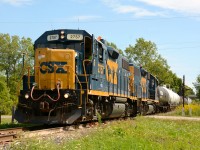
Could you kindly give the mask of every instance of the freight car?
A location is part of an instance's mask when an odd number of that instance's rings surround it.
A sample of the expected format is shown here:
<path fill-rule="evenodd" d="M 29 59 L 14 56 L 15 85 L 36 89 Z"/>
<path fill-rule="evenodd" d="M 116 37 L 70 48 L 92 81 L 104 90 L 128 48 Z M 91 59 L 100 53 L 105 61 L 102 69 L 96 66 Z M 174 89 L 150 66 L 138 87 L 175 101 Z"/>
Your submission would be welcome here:
<path fill-rule="evenodd" d="M 164 112 L 169 111 L 169 110 L 174 108 L 180 104 L 181 102 L 181 97 L 176 93 L 170 89 L 169 89 L 165 86 L 158 86 L 157 89 L 158 93 L 157 91 L 158 94 L 159 102 L 158 108 L 159 106 L 159 110 Z"/>
<path fill-rule="evenodd" d="M 27 67 L 27 74 L 23 76 L 23 88 L 20 92 L 17 106 L 14 117 L 19 122 L 24 122 L 44 124 L 71 124 L 75 122 L 79 122 L 93 120 L 97 120 L 97 116 L 100 115 L 102 119 L 109 118 L 114 118 L 131 116 L 135 116 L 138 112 L 142 114 L 152 113 L 156 112 L 158 104 L 157 90 L 158 80 L 151 74 L 142 68 L 135 65 L 122 55 L 115 49 L 107 45 L 105 40 L 101 38 L 96 38 L 84 30 L 74 30 L 65 29 L 59 30 L 48 31 L 41 35 L 34 43 L 34 66 Z M 34 75 L 31 75 L 30 67 L 34 69 Z"/>

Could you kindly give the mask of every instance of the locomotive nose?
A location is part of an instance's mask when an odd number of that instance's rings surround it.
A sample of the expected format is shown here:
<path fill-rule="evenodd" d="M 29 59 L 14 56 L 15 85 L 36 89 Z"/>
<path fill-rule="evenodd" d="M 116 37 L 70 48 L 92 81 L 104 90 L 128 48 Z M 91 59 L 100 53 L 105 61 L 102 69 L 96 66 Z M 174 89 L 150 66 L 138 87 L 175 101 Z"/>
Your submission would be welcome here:
<path fill-rule="evenodd" d="M 59 89 L 75 89 L 75 51 L 71 49 L 54 49 L 44 48 L 40 48 L 36 50 L 35 65 L 36 63 L 35 75 L 35 79 L 36 83 L 38 83 L 37 89 L 42 90 L 53 90 L 57 88 L 58 81 L 60 85 Z M 42 56 L 44 57 L 39 57 Z"/>

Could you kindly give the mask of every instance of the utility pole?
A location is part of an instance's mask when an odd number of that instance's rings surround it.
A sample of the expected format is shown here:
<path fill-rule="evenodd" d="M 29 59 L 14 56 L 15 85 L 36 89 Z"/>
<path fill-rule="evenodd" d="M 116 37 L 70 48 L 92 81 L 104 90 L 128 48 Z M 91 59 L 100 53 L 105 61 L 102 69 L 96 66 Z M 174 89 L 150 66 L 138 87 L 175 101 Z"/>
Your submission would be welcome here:
<path fill-rule="evenodd" d="M 183 75 L 183 87 L 182 88 L 183 92 L 182 90 L 183 96 L 183 107 L 184 109 L 184 104 L 185 92 L 185 75 Z"/>
<path fill-rule="evenodd" d="M 23 61 L 22 59 L 23 63 L 23 70 L 24 68 L 24 61 L 25 53 L 24 52 L 22 53 L 23 57 Z"/>
<path fill-rule="evenodd" d="M 185 75 L 183 75 L 183 80 L 182 87 L 182 91 L 183 105 L 182 112 L 182 116 L 185 116 L 184 106 L 185 102 L 184 103 L 185 95 Z"/>

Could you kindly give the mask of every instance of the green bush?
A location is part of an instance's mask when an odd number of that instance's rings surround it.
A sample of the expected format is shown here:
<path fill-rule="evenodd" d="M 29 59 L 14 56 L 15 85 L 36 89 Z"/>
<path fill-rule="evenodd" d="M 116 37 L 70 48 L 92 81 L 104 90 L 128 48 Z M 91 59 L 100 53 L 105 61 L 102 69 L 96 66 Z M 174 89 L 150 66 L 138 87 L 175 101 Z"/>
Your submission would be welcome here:
<path fill-rule="evenodd" d="M 11 97 L 9 91 L 9 90 L 6 85 L 5 82 L 1 81 L 0 82 L 0 110 L 2 114 L 11 114 L 11 109 L 13 105 L 13 100 L 12 102 Z"/>
<path fill-rule="evenodd" d="M 195 102 L 196 103 L 188 104 L 190 105 L 185 105 L 184 108 L 185 116 L 200 116 L 200 104 Z M 178 115 L 182 115 L 183 106 L 182 105 L 178 107 L 175 109 L 175 114 Z"/>

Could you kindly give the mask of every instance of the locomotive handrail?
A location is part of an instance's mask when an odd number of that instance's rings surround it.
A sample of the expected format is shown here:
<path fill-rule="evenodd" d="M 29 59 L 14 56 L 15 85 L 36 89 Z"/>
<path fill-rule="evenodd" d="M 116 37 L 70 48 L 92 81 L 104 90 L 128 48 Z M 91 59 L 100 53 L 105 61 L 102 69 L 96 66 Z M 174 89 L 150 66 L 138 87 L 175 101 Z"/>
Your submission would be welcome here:
<path fill-rule="evenodd" d="M 77 80 L 80 86 L 81 90 L 80 99 L 80 103 L 79 107 L 82 107 L 82 86 L 75 71 L 72 67 L 71 65 L 65 65 L 65 66 L 70 68 L 75 74 Z M 40 73 L 39 69 L 42 67 L 39 66 L 35 66 L 33 67 L 38 68 L 38 83 L 39 81 L 38 85 L 40 88 Z M 54 69 L 54 80 L 56 83 L 56 69 Z M 58 66 L 54 66 L 55 68 Z"/>
<path fill-rule="evenodd" d="M 19 82 L 17 86 L 16 85 L 17 89 L 16 91 L 18 91 L 17 94 L 18 96 L 20 93 L 20 87 L 21 81 L 23 78 L 25 70 L 24 67 L 25 69 L 24 65 L 25 67 L 28 61 L 28 59 L 25 59 L 25 63 L 24 60 L 24 56 L 28 56 L 28 53 L 23 52 L 23 62 L 22 67 L 23 65 L 22 70 L 20 77 L 21 75 L 21 77 Z M 29 67 L 30 67 L 30 66 L 29 65 Z"/>
<path fill-rule="evenodd" d="M 30 66 L 29 66 L 25 69 L 28 69 L 28 86 L 30 90 Z M 20 83 L 21 83 L 20 81 L 17 87 L 17 92 L 18 90 L 17 95 L 21 94 L 20 93 Z M 23 66 L 22 71 L 22 75 L 20 79 L 21 81 L 23 78 L 25 70 Z"/>
<path fill-rule="evenodd" d="M 28 68 L 28 86 L 30 90 L 30 65 Z"/>
<path fill-rule="evenodd" d="M 56 83 L 56 71 L 58 67 L 54 65 L 54 83 Z"/>
<path fill-rule="evenodd" d="M 75 71 L 72 67 L 71 65 L 65 65 L 66 67 L 70 67 L 75 74 L 77 80 L 80 86 L 81 91 L 80 92 L 80 103 L 79 107 L 82 107 L 82 86 L 80 80 L 79 80 L 77 75 Z"/>
<path fill-rule="evenodd" d="M 35 70 L 36 70 L 37 67 L 38 69 L 38 84 L 38 88 L 40 88 L 40 70 L 39 69 L 42 67 L 38 66 L 34 66 Z"/>
<path fill-rule="evenodd" d="M 60 84 L 57 84 L 57 89 L 58 95 L 57 99 L 54 99 L 50 97 L 51 96 L 45 93 L 38 98 L 33 98 L 33 91 L 36 85 L 32 87 L 31 92 L 31 96 L 32 100 L 37 101 L 43 97 L 46 96 L 51 100 L 54 101 L 54 102 L 59 100 L 60 99 L 60 95 L 59 88 Z"/>
<path fill-rule="evenodd" d="M 86 81 L 86 87 L 88 91 L 88 82 L 86 71 L 85 62 L 90 62 L 92 61 L 88 59 L 84 59 L 83 62 L 84 73 Z M 88 92 L 86 94 L 86 100 L 88 104 Z"/>
<path fill-rule="evenodd" d="M 67 65 L 64 66 L 68 67 L 74 72 L 79 85 L 80 85 L 81 92 L 80 93 L 80 102 L 79 107 L 82 107 L 82 86 L 80 81 L 75 71 L 72 67 L 73 66 Z M 40 89 L 40 73 L 39 69 L 42 67 L 38 66 L 34 66 L 34 68 L 38 70 L 38 85 Z M 28 86 L 30 90 L 30 67 L 27 67 L 28 73 Z M 55 67 L 54 72 L 54 80 L 56 83 L 56 70 L 57 66 L 53 66 Z M 31 98 L 36 101 L 43 97 L 44 95 L 44 94 L 42 95 L 38 98 L 37 99 L 33 98 L 32 94 L 31 97 Z M 48 95 L 45 95 L 48 97 L 52 100 L 54 101 L 58 101 L 53 99 Z M 34 85 L 31 90 L 32 92 L 30 93 L 32 93 L 35 87 Z M 57 85 L 57 89 L 59 89 L 58 87 Z"/>

